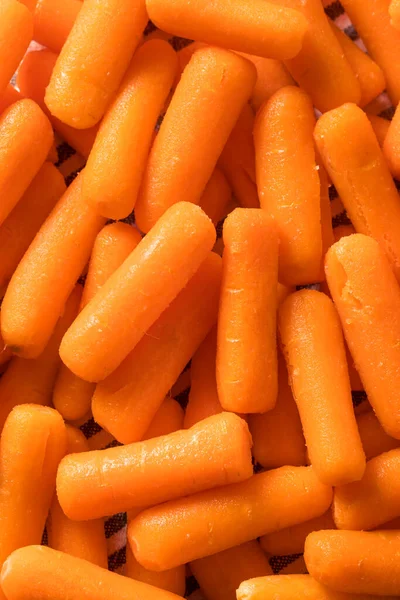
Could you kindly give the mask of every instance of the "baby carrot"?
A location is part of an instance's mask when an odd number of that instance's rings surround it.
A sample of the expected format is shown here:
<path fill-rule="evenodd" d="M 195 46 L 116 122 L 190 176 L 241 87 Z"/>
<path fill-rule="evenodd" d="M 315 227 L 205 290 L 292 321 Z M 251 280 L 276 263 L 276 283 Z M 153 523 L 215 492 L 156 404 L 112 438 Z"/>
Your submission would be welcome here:
<path fill-rule="evenodd" d="M 33 39 L 40 44 L 57 53 L 60 52 L 69 35 L 82 6 L 81 0 L 36 0 L 34 15 L 34 24 Z"/>
<path fill-rule="evenodd" d="M 45 102 L 51 113 L 65 123 L 80 130 L 96 125 L 104 114 L 111 99 L 118 88 L 131 59 L 147 21 L 146 9 L 144 0 L 133 3 L 129 0 L 85 0 L 58 58 L 46 91 Z"/>
<path fill-rule="evenodd" d="M 19 100 L 21 100 L 23 97 L 19 91 L 10 83 L 9 83 L 5 89 L 0 95 L 0 115 L 7 108 Z"/>
<path fill-rule="evenodd" d="M 277 91 L 283 87 L 295 85 L 295 82 L 283 63 L 274 59 L 265 58 L 245 53 L 240 54 L 252 62 L 256 68 L 257 74 L 257 78 L 251 98 L 251 104 L 255 112 L 258 111 L 262 104 L 266 101 Z"/>
<path fill-rule="evenodd" d="M 361 109 L 351 104 L 347 104 L 324 115 L 318 121 L 315 131 L 315 139 L 324 163 L 354 226 L 357 231 L 375 238 L 381 245 L 388 257 L 396 276 L 400 277 L 400 206 L 397 191 L 379 145 L 367 116 Z M 384 207 L 383 211 L 377 208 Z"/>
<path fill-rule="evenodd" d="M 368 460 L 388 451 L 400 446 L 400 441 L 389 436 L 384 430 L 378 420 L 373 411 L 368 411 L 357 416 L 357 423 L 366 458 Z"/>
<path fill-rule="evenodd" d="M 384 118 L 380 117 L 376 115 L 366 113 L 371 124 L 379 144 L 385 155 L 385 150 L 384 143 L 388 133 L 390 127 L 392 122 Z M 386 156 L 386 160 L 389 161 L 389 160 Z M 391 168 L 390 165 L 389 163 L 389 168 Z"/>
<path fill-rule="evenodd" d="M 301 89 L 291 86 L 278 91 L 261 108 L 257 116 L 254 132 L 256 152 L 256 169 L 258 190 L 261 207 L 274 217 L 277 224 L 280 238 L 279 261 L 279 279 L 284 283 L 292 285 L 313 283 L 319 279 L 322 259 L 322 243 L 320 205 L 320 186 L 313 140 L 312 136 L 315 123 L 314 110 L 310 99 Z"/>
<path fill-rule="evenodd" d="M 10 350 L 5 344 L 0 333 L 0 367 L 2 367 L 11 359 L 12 355 L 11 351 Z M 1 315 L 1 310 L 0 313 Z"/>
<path fill-rule="evenodd" d="M 229 205 L 232 199 L 232 193 L 231 188 L 222 170 L 216 167 L 213 172 L 203 192 L 199 202 L 199 205 L 215 225 L 225 217 Z"/>
<path fill-rule="evenodd" d="M 45 161 L 53 142 L 53 132 L 49 121 L 37 104 L 27 98 L 17 102 L 4 111 L 0 118 L 0 137 L 2 141 L 0 149 L 0 196 L 2 200 L 0 206 L 0 223 L 1 225 L 25 192 Z"/>
<path fill-rule="evenodd" d="M 239 416 L 229 413 L 223 413 L 209 418 L 187 430 L 182 430 L 160 437 L 124 446 L 68 456 L 60 465 L 57 481 L 57 494 L 62 508 L 67 516 L 76 520 L 92 519 L 120 512 L 136 506 L 149 506 L 219 486 L 248 479 L 252 475 L 251 452 L 251 438 L 246 423 Z"/>
<path fill-rule="evenodd" d="M 190 569 L 200 586 L 201 591 L 208 600 L 236 600 L 236 590 L 242 581 L 261 576 L 272 575 L 272 571 L 267 558 L 256 539 L 213 555 L 190 562 Z"/>
<path fill-rule="evenodd" d="M 30 43 L 33 33 L 33 18 L 31 12 L 21 3 L 16 0 L 2 0 L 0 4 L 0 53 L 1 57 L 0 76 L 0 96 L 5 90 L 24 55 Z"/>
<path fill-rule="evenodd" d="M 398 31 L 400 28 L 400 4 L 399 0 L 391 0 L 389 8 L 390 22 L 393 27 L 395 27 Z"/>
<path fill-rule="evenodd" d="M 391 172 L 394 177 L 400 178 L 400 110 L 397 108 L 391 122 L 388 122 L 388 130 L 383 145 L 383 151 L 386 161 Z"/>
<path fill-rule="evenodd" d="M 222 406 L 225 410 L 244 413 L 262 413 L 274 407 L 277 394 L 277 369 L 276 324 L 278 260 L 278 238 L 275 224 L 266 212 L 255 209 L 243 209 L 237 208 L 225 220 L 223 231 L 224 245 L 222 280 L 219 310 L 216 373 L 219 398 Z"/>
<path fill-rule="evenodd" d="M 104 223 L 104 219 L 81 201 L 81 174 L 67 190 L 43 224 L 13 275 L 2 304 L 1 327 L 5 342 L 12 347 L 13 352 L 24 358 L 34 358 L 39 356 L 45 347 L 51 335 L 57 320 L 69 294 L 87 262 L 96 235 Z"/>
<path fill-rule="evenodd" d="M 349 225 L 340 225 L 336 227 L 333 229 L 334 239 L 335 242 L 339 241 L 342 237 L 346 237 L 355 233 L 357 233 L 352 225 L 348 224 Z"/>
<path fill-rule="evenodd" d="M 281 355 L 278 360 L 278 393 L 276 405 L 273 409 L 263 414 L 249 415 L 249 426 L 253 440 L 253 455 L 256 461 L 267 469 L 280 467 L 286 465 L 301 466 L 307 464 L 305 442 L 298 410 L 288 381 L 288 375 L 285 363 Z"/>
<path fill-rule="evenodd" d="M 172 85 L 175 75 L 177 64 L 176 53 L 167 42 L 160 40 L 151 40 L 140 47 L 134 56 L 118 91 L 117 96 L 108 109 L 103 119 L 84 172 L 82 192 L 83 198 L 105 217 L 116 219 L 124 218 L 130 214 L 135 204 L 153 137 L 156 123 Z M 109 177 L 110 172 L 114 175 Z"/>
<path fill-rule="evenodd" d="M 332 493 L 330 488 L 319 481 L 311 467 L 282 467 L 282 468 L 258 474 L 245 481 L 172 501 L 146 510 L 134 519 L 128 528 L 128 539 L 136 558 L 144 567 L 156 570 L 162 570 L 220 552 L 254 539 L 259 536 L 312 518 L 326 512 L 331 502 Z"/>
<path fill-rule="evenodd" d="M 396 596 L 400 595 L 400 565 L 397 557 L 400 550 L 400 531 L 379 531 L 369 532 L 341 531 L 329 530 L 311 533 L 306 540 L 304 557 L 309 573 L 320 583 L 336 591 L 351 594 L 373 594 L 386 596 L 391 595 Z"/>
<path fill-rule="evenodd" d="M 342 485 L 349 482 L 361 479 L 365 469 L 365 458 L 354 414 L 343 337 L 339 319 L 332 301 L 323 293 L 313 290 L 304 289 L 289 296 L 279 308 L 279 330 L 283 352 L 289 372 L 289 378 L 293 393 L 300 415 L 311 463 L 318 477 L 325 483 L 332 485 Z M 329 351 L 326 347 L 329 339 Z"/>
<path fill-rule="evenodd" d="M 329 288 L 339 314 L 348 345 L 369 400 L 382 426 L 388 435 L 400 439 L 400 403 L 397 391 L 397 381 L 400 376 L 398 366 L 400 358 L 400 349 L 397 344 L 400 334 L 400 290 L 386 257 L 376 241 L 366 236 L 358 234 L 343 238 L 331 247 L 326 257 L 325 269 Z"/>
<path fill-rule="evenodd" d="M 215 227 L 200 208 L 188 202 L 179 202 L 169 209 L 82 311 L 64 338 L 60 350 L 61 359 L 75 374 L 89 381 L 99 381 L 104 379 L 116 369 L 182 289 L 206 257 L 215 242 Z M 143 302 L 144 297 L 149 301 Z"/>
<path fill-rule="evenodd" d="M 161 405 L 154 417 L 150 425 L 142 439 L 144 441 L 165 435 L 183 429 L 183 425 L 184 411 L 178 402 L 172 398 L 166 398 Z"/>
<path fill-rule="evenodd" d="M 65 600 L 66 595 L 71 600 L 81 600 L 83 596 L 87 600 L 132 600 L 132 598 L 141 598 L 141 600 L 179 600 L 179 596 L 107 570 L 82 559 L 42 546 L 29 546 L 12 553 L 3 567 L 1 580 L 3 588 L 8 600 L 34 599 L 39 600 Z"/>
<path fill-rule="evenodd" d="M 147 232 L 170 205 L 181 200 L 198 203 L 231 131 L 251 93 L 256 77 L 255 69 L 251 63 L 238 55 L 219 48 L 206 47 L 194 53 L 179 82 L 151 150 L 140 193 L 135 209 L 137 224 L 142 231 Z"/>
<path fill-rule="evenodd" d="M 146 569 L 137 562 L 128 544 L 126 550 L 126 559 L 124 575 L 137 581 L 145 583 L 159 589 L 162 589 L 180 596 L 184 596 L 186 587 L 186 568 L 184 564 L 164 571 L 157 572 Z"/>
<path fill-rule="evenodd" d="M 150 19 L 160 28 L 176 35 L 227 48 L 269 58 L 285 59 L 294 57 L 300 50 L 307 27 L 307 21 L 298 11 L 274 6 L 273 4 L 258 0 L 240 0 L 234 3 L 217 0 L 211 4 L 205 0 L 196 0 L 192 3 L 188 0 L 172 0 L 167 4 L 159 0 L 147 0 L 146 4 Z"/>

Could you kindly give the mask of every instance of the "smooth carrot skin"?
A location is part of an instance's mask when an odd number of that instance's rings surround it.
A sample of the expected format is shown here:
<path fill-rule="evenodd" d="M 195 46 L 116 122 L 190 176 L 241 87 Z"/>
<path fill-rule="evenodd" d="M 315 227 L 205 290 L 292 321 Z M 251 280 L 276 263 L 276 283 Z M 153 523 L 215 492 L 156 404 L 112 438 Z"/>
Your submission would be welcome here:
<path fill-rule="evenodd" d="M 390 128 L 391 122 L 383 118 L 376 115 L 370 114 L 367 113 L 367 116 L 373 128 L 376 137 L 380 146 L 385 153 L 384 145 L 386 137 Z"/>
<path fill-rule="evenodd" d="M 23 97 L 19 91 L 18 91 L 10 82 L 5 89 L 0 95 L 0 115 L 6 109 L 17 101 L 22 99 Z"/>
<path fill-rule="evenodd" d="M 383 152 L 389 168 L 394 177 L 399 178 L 400 176 L 400 112 L 397 107 L 392 120 L 389 125 L 383 145 Z"/>
<path fill-rule="evenodd" d="M 199 584 L 201 591 L 208 600 L 236 600 L 236 590 L 242 581 L 255 577 L 272 575 L 272 571 L 267 558 L 257 541 L 253 540 L 241 545 L 201 559 L 190 562 L 190 569 Z"/>
<path fill-rule="evenodd" d="M 280 236 L 279 265 L 279 278 L 282 283 L 293 285 L 313 283 L 319 279 L 322 259 L 322 243 L 320 205 L 320 188 L 314 144 L 312 137 L 315 121 L 314 111 L 310 98 L 298 88 L 292 86 L 283 88 L 274 94 L 267 103 L 263 105 L 258 113 L 254 130 L 257 183 L 261 207 L 275 218 Z"/>
<path fill-rule="evenodd" d="M 178 430 L 183 429 L 183 425 L 184 411 L 178 402 L 172 398 L 166 398 L 155 415 L 150 425 L 142 439 L 143 441 L 171 433 Z"/>
<path fill-rule="evenodd" d="M 54 52 L 59 53 L 68 37 L 82 6 L 81 0 L 37 0 L 34 12 L 34 24 L 33 39 L 40 44 L 46 47 Z"/>
<path fill-rule="evenodd" d="M 170 103 L 150 153 L 135 211 L 138 228 L 147 233 L 170 205 L 183 200 L 197 204 L 212 173 L 223 148 L 245 104 L 249 98 L 255 82 L 256 74 L 254 66 L 248 61 L 238 55 L 219 48 L 206 47 L 194 53 L 181 78 Z"/>
<path fill-rule="evenodd" d="M 67 299 L 88 260 L 95 237 L 106 221 L 81 201 L 81 175 L 79 175 L 67 190 L 43 224 L 13 275 L 2 304 L 1 326 L 4 340 L 12 349 L 14 353 L 24 358 L 34 358 L 40 355 L 50 338 L 58 318 Z"/>
<path fill-rule="evenodd" d="M 21 3 L 16 0 L 2 0 L 0 7 L 0 54 L 2 58 L 0 70 L 0 96 L 4 93 L 12 77 L 24 55 L 30 43 L 33 33 L 33 18 L 31 12 Z"/>
<path fill-rule="evenodd" d="M 279 242 L 275 224 L 267 213 L 258 209 L 239 209 L 234 210 L 225 221 L 223 231 L 224 247 L 221 292 L 219 311 L 216 374 L 219 398 L 222 406 L 225 410 L 244 413 L 261 413 L 274 408 L 277 395 L 277 368 L 276 325 L 278 262 L 278 246 Z"/>
<path fill-rule="evenodd" d="M 339 485 L 361 479 L 365 469 L 365 458 L 354 414 L 343 337 L 339 319 L 332 301 L 323 293 L 313 290 L 301 290 L 288 297 L 279 309 L 279 330 L 283 353 L 288 367 L 290 383 L 299 412 L 303 428 L 310 460 L 318 477 L 326 484 Z"/>
<path fill-rule="evenodd" d="M 186 587 L 186 568 L 184 564 L 165 571 L 156 572 L 144 568 L 137 562 L 128 544 L 126 550 L 126 559 L 124 575 L 133 579 L 172 593 L 180 596 L 184 596 Z"/>
<path fill-rule="evenodd" d="M 369 460 L 383 453 L 391 450 L 400 446 L 400 441 L 387 435 L 378 420 L 373 411 L 368 411 L 357 416 L 357 423 L 366 458 Z"/>
<path fill-rule="evenodd" d="M 151 40 L 139 48 L 131 62 L 120 87 L 117 96 L 108 109 L 103 119 L 92 150 L 88 159 L 83 180 L 83 198 L 105 217 L 116 219 L 125 218 L 131 213 L 137 198 L 148 155 L 153 138 L 155 125 L 174 81 L 177 65 L 176 53 L 167 42 L 160 40 Z"/>
<path fill-rule="evenodd" d="M 256 538 L 269 532 L 307 520 L 326 512 L 331 502 L 332 492 L 330 487 L 326 486 L 319 481 L 311 467 L 283 467 L 279 469 L 257 474 L 245 481 L 176 500 L 146 510 L 133 520 L 128 528 L 128 539 L 137 560 L 148 569 L 162 570 L 214 554 Z"/>
<path fill-rule="evenodd" d="M 85 0 L 58 58 L 46 90 L 45 101 L 51 113 L 65 123 L 78 129 L 90 128 L 98 123 L 103 116 L 109 103 L 120 84 L 147 22 L 146 8 L 144 0 L 140 0 L 132 4 L 131 0 Z"/>
<path fill-rule="evenodd" d="M 207 489 L 247 479 L 252 475 L 251 452 L 251 438 L 245 421 L 233 414 L 224 413 L 209 418 L 188 430 L 182 430 L 160 437 L 124 446 L 82 454 L 75 454 L 65 458 L 59 469 L 57 483 L 57 492 L 60 503 L 67 516 L 76 520 L 92 519 L 120 512 L 136 506 L 149 506 Z"/>
<path fill-rule="evenodd" d="M 286 465 L 301 466 L 307 464 L 306 455 L 306 447 L 299 414 L 289 383 L 287 370 L 283 357 L 278 358 L 278 395 L 275 407 L 264 414 L 249 415 L 249 426 L 253 440 L 253 455 L 256 461 L 267 469 L 280 467 Z"/>
<path fill-rule="evenodd" d="M 257 71 L 257 78 L 251 98 L 251 105 L 256 113 L 263 103 L 268 100 L 274 93 L 283 87 L 295 85 L 294 80 L 282 62 L 274 59 L 265 58 L 249 54 L 243 53 L 241 54 L 253 63 Z"/>
<path fill-rule="evenodd" d="M 391 25 L 397 29 L 398 31 L 400 28 L 400 4 L 399 0 L 391 0 L 389 8 L 390 21 Z"/>
<path fill-rule="evenodd" d="M 199 205 L 215 225 L 226 216 L 228 207 L 232 199 L 232 190 L 222 170 L 216 167 L 213 172 L 203 192 L 199 202 Z"/>

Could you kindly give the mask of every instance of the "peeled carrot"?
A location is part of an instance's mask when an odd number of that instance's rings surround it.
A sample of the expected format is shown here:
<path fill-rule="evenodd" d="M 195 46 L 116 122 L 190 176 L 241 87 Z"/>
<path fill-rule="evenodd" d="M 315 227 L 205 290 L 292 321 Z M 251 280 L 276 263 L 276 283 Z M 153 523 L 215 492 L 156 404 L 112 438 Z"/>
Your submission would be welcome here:
<path fill-rule="evenodd" d="M 284 467 L 255 475 L 246 481 L 175 500 L 146 510 L 133 520 L 128 527 L 128 539 L 137 560 L 148 569 L 161 570 L 211 555 L 251 540 L 263 534 L 307 520 L 324 513 L 330 505 L 332 493 L 330 488 L 319 481 L 311 467 Z"/>
<path fill-rule="evenodd" d="M 357 423 L 366 458 L 369 460 L 383 453 L 398 447 L 400 446 L 400 441 L 393 438 L 386 434 L 379 422 L 373 411 L 368 411 L 357 416 Z"/>
<path fill-rule="evenodd" d="M 257 0 L 251 2 L 244 0 L 234 3 L 226 3 L 220 0 L 211 4 L 204 0 L 197 0 L 193 3 L 186 0 L 174 0 L 166 4 L 159 0 L 147 0 L 146 4 L 150 19 L 160 28 L 179 36 L 192 39 L 227 48 L 269 58 L 285 59 L 294 57 L 300 50 L 307 27 L 307 20 L 297 11 L 275 7 L 273 4 Z"/>
<path fill-rule="evenodd" d="M 277 60 L 262 57 L 243 53 L 241 54 L 253 63 L 257 71 L 257 78 L 251 98 L 251 104 L 255 112 L 258 111 L 262 104 L 266 101 L 277 91 L 283 87 L 295 85 L 295 82 L 283 63 Z"/>
<path fill-rule="evenodd" d="M 150 425 L 142 439 L 143 441 L 171 433 L 178 430 L 183 429 L 183 424 L 184 412 L 179 403 L 174 398 L 166 398 L 155 415 Z"/>
<path fill-rule="evenodd" d="M 204 190 L 199 202 L 199 205 L 215 225 L 226 216 L 228 207 L 232 199 L 232 193 L 231 188 L 222 170 L 216 167 L 213 172 Z"/>
<path fill-rule="evenodd" d="M 279 242 L 275 225 L 267 213 L 256 209 L 235 209 L 225 220 L 223 232 L 224 245 L 222 284 L 219 311 L 216 374 L 219 398 L 223 409 L 244 413 L 266 412 L 275 406 L 277 391 L 276 313 L 277 303 L 278 247 Z"/>
<path fill-rule="evenodd" d="M 5 344 L 0 333 L 0 367 L 2 367 L 11 359 L 12 355 L 11 351 L 10 350 Z M 1 310 L 0 313 L 1 315 Z"/>
<path fill-rule="evenodd" d="M 5 89 L 0 95 L 0 115 L 7 108 L 19 100 L 21 100 L 23 97 L 19 91 L 18 91 L 10 82 Z"/>
<path fill-rule="evenodd" d="M 106 217 L 115 219 L 124 218 L 130 214 L 135 204 L 153 137 L 155 125 L 171 88 L 175 75 L 177 64 L 176 53 L 168 43 L 161 40 L 151 40 L 140 47 L 133 58 L 120 87 L 117 96 L 108 109 L 101 124 L 92 150 L 88 159 L 83 179 L 83 198 Z M 109 177 L 110 172 L 114 175 Z"/>
<path fill-rule="evenodd" d="M 1 326 L 4 340 L 12 349 L 14 353 L 24 358 L 34 358 L 39 356 L 45 347 L 50 337 L 67 298 L 87 262 L 96 235 L 104 223 L 104 219 L 98 215 L 81 201 L 81 176 L 78 177 L 62 197 L 42 226 L 17 268 L 11 280 L 2 304 Z"/>
<path fill-rule="evenodd" d="M 331 300 L 323 293 L 313 290 L 302 290 L 289 296 L 279 308 L 279 330 L 283 352 L 289 372 L 289 379 L 300 415 L 311 463 L 318 477 L 325 483 L 332 485 L 342 485 L 349 482 L 361 479 L 365 469 L 365 458 L 354 414 L 343 337 L 338 316 Z"/>
<path fill-rule="evenodd" d="M 400 531 L 359 532 L 351 531 L 323 531 L 311 533 L 306 541 L 304 558 L 310 575 L 320 583 L 339 592 L 351 594 L 376 594 L 380 596 L 393 595 L 397 597 L 400 593 L 400 567 L 397 557 L 400 550 Z"/>
<path fill-rule="evenodd" d="M 357 233 L 352 225 L 339 225 L 333 229 L 334 238 L 335 242 L 339 241 L 342 237 L 346 237 L 355 233 Z"/>
<path fill-rule="evenodd" d="M 135 209 L 137 224 L 141 230 L 147 232 L 170 205 L 182 200 L 198 203 L 231 131 L 244 105 L 249 98 L 255 82 L 256 74 L 253 65 L 238 55 L 219 48 L 207 47 L 195 52 L 181 77 L 151 150 L 140 193 Z"/>
<path fill-rule="evenodd" d="M 380 146 L 380 147 L 384 149 L 384 143 L 390 127 L 391 122 L 386 119 L 380 117 L 376 115 L 370 114 L 367 113 L 367 116 L 373 128 L 376 137 Z"/>
<path fill-rule="evenodd" d="M 274 217 L 277 224 L 280 238 L 279 263 L 279 278 L 281 282 L 292 285 L 313 283 L 319 279 L 322 259 L 322 243 L 320 205 L 320 185 L 312 136 L 315 123 L 315 118 L 311 99 L 301 90 L 293 86 L 280 89 L 261 108 L 257 116 L 254 132 L 256 152 L 256 166 L 258 190 L 261 207 Z"/>
<path fill-rule="evenodd" d="M 110 101 L 119 86 L 137 45 L 147 21 L 146 9 L 144 0 L 140 0 L 132 4 L 131 0 L 85 0 L 58 58 L 46 90 L 45 101 L 51 113 L 65 123 L 79 129 L 89 128 L 97 124 L 104 114 Z"/>
<path fill-rule="evenodd" d="M 0 96 L 4 92 L 26 51 L 32 38 L 33 32 L 33 18 L 31 12 L 21 3 L 16 0 L 3 0 L 0 4 L 0 53 L 1 57 L 0 78 Z"/>
<path fill-rule="evenodd" d="M 389 168 L 394 177 L 399 178 L 400 176 L 400 112 L 397 108 L 391 122 L 390 122 L 383 146 L 383 152 Z"/>
<path fill-rule="evenodd" d="M 390 22 L 393 27 L 395 27 L 398 31 L 400 28 L 400 4 L 399 0 L 391 0 L 389 8 Z"/>
<path fill-rule="evenodd" d="M 88 453 L 71 455 L 65 458 L 58 471 L 57 492 L 60 503 L 67 516 L 76 520 L 91 519 L 116 513 L 137 506 L 149 506 L 218 486 L 246 480 L 252 475 L 251 453 L 251 440 L 246 423 L 236 415 L 224 413 L 209 418 L 188 430 L 183 430 L 142 442 Z"/>
<path fill-rule="evenodd" d="M 294 291 L 295 291 L 295 287 L 293 286 L 289 286 L 282 284 L 278 282 L 277 296 L 278 298 L 278 307 L 283 302 L 288 295 Z"/>
<path fill-rule="evenodd" d="M 34 12 L 34 26 L 33 37 L 35 41 L 53 51 L 59 53 L 68 37 L 82 6 L 81 0 L 37 0 Z"/>
<path fill-rule="evenodd" d="M 126 559 L 124 575 L 133 579 L 153 586 L 156 588 L 171 592 L 180 596 L 184 596 L 186 587 L 186 568 L 184 564 L 161 572 L 152 571 L 144 568 L 137 562 L 128 544 L 126 550 Z"/>
<path fill-rule="evenodd" d="M 42 546 L 28 546 L 13 553 L 7 560 L 2 571 L 2 585 L 8 600 L 20 600 L 30 598 L 38 600 L 64 600 L 67 594 L 70 600 L 81 600 L 83 593 L 86 600 L 130 600 L 135 597 L 144 600 L 179 600 L 179 596 L 107 570 L 82 559 Z"/>
<path fill-rule="evenodd" d="M 320 267 L 319 279 L 322 283 L 325 279 L 324 266 L 324 259 L 327 251 L 334 242 L 334 236 L 332 224 L 332 219 L 331 204 L 329 194 L 329 185 L 328 176 L 326 171 L 318 154 L 317 157 L 317 164 L 320 187 L 320 216 L 322 248 L 322 258 Z"/>
<path fill-rule="evenodd" d="M 301 466 L 307 464 L 305 442 L 298 410 L 288 381 L 288 375 L 285 363 L 282 357 L 278 358 L 278 393 L 276 405 L 273 409 L 263 414 L 249 415 L 249 426 L 253 440 L 253 453 L 255 460 L 267 469 L 280 467 L 286 465 Z"/>
<path fill-rule="evenodd" d="M 241 545 L 204 558 L 190 562 L 190 569 L 200 586 L 201 591 L 207 600 L 236 600 L 236 590 L 242 581 L 256 577 L 268 575 L 272 575 L 272 571 L 267 558 L 261 549 L 257 541 L 253 540 Z"/>

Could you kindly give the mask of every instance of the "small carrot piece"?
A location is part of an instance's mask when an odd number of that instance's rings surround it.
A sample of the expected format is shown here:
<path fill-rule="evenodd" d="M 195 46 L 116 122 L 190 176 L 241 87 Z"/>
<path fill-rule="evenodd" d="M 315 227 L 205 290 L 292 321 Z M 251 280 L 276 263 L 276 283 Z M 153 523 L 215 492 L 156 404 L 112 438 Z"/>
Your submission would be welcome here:
<path fill-rule="evenodd" d="M 151 145 L 157 120 L 172 86 L 177 66 L 176 53 L 168 43 L 161 40 L 152 40 L 142 45 L 135 54 L 121 84 L 116 98 L 109 107 L 103 119 L 84 172 L 82 192 L 84 200 L 91 204 L 103 216 L 115 219 L 125 218 L 131 213 L 137 198 L 148 155 Z M 110 172 L 114 175 L 109 177 Z"/>
<path fill-rule="evenodd" d="M 15 0 L 3 0 L 0 4 L 0 54 L 1 58 L 0 77 L 0 96 L 4 93 L 12 77 L 24 55 L 30 43 L 33 33 L 33 18 L 31 13 L 22 3 Z"/>
<path fill-rule="evenodd" d="M 280 236 L 279 265 L 279 278 L 281 282 L 291 285 L 308 284 L 317 281 L 320 275 L 322 256 L 322 243 L 320 201 L 320 184 L 317 169 L 316 157 L 312 135 L 315 123 L 314 111 L 310 98 L 301 90 L 293 86 L 280 89 L 261 108 L 257 116 L 254 132 L 256 152 L 256 167 L 258 191 L 261 207 L 275 218 Z"/>
<path fill-rule="evenodd" d="M 390 22 L 392 26 L 398 30 L 400 29 L 400 4 L 399 0 L 391 0 L 389 8 Z"/>
<path fill-rule="evenodd" d="M 70 33 L 82 6 L 81 0 L 36 0 L 34 15 L 34 23 L 33 38 L 35 41 L 56 53 L 60 52 Z"/>
<path fill-rule="evenodd" d="M 400 441 L 387 435 L 378 420 L 373 411 L 368 411 L 357 416 L 357 423 L 366 458 L 368 460 L 388 451 L 400 446 Z"/>
<path fill-rule="evenodd" d="M 386 137 L 390 128 L 391 122 L 383 118 L 376 115 L 366 113 L 371 124 L 378 142 L 384 153 L 385 153 L 384 145 Z"/>
<path fill-rule="evenodd" d="M 6 109 L 13 104 L 24 97 L 22 95 L 10 82 L 5 89 L 0 95 L 0 115 Z"/>
<path fill-rule="evenodd" d="M 172 398 L 166 398 L 158 410 L 145 434 L 142 439 L 144 441 L 165 435 L 183 429 L 183 425 L 184 411 L 178 402 Z"/>
<path fill-rule="evenodd" d="M 133 4 L 130 0 L 85 0 L 58 58 L 46 90 L 45 101 L 51 113 L 65 123 L 79 129 L 89 128 L 97 124 L 103 116 L 109 103 L 120 84 L 147 22 L 147 16 L 144 0 L 139 0 Z"/>
<path fill-rule="evenodd" d="M 256 74 L 254 66 L 248 61 L 238 55 L 219 48 L 207 47 L 195 52 L 185 70 L 173 96 L 151 150 L 135 211 L 136 220 L 140 229 L 145 232 L 149 230 L 170 205 L 182 200 L 198 203 L 232 129 L 243 107 L 249 98 L 255 82 Z M 195 151 L 187 152 L 192 147 Z"/>
<path fill-rule="evenodd" d="M 275 225 L 266 212 L 255 209 L 239 209 L 234 210 L 225 221 L 223 231 L 224 245 L 222 281 L 219 311 L 216 374 L 219 398 L 223 408 L 234 412 L 249 413 L 265 412 L 273 408 L 276 402 L 277 390 L 276 312 L 277 306 L 278 246 L 279 242 Z"/>
<path fill-rule="evenodd" d="M 226 216 L 228 207 L 230 205 L 232 198 L 232 193 L 231 188 L 224 174 L 220 168 L 216 167 L 213 172 L 203 192 L 199 202 L 199 205 L 215 225 Z"/>

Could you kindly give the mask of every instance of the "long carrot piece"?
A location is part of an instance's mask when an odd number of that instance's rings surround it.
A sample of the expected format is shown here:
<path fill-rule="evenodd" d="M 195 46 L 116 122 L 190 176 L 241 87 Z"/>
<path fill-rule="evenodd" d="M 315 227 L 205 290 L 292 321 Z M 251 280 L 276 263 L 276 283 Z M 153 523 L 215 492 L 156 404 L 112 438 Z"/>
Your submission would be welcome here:
<path fill-rule="evenodd" d="M 0 53 L 1 57 L 0 78 L 0 96 L 4 92 L 26 51 L 32 38 L 33 32 L 33 18 L 31 12 L 21 3 L 16 0 L 2 0 L 0 7 Z"/>
<path fill-rule="evenodd" d="M 170 205 L 182 200 L 198 203 L 231 131 L 243 107 L 249 98 L 256 79 L 255 68 L 251 63 L 238 55 L 219 48 L 206 47 L 194 53 L 179 82 L 151 150 L 138 200 L 135 209 L 135 214 L 139 228 L 146 233 Z M 194 151 L 188 152 L 189 147 Z"/>
<path fill-rule="evenodd" d="M 199 202 L 199 205 L 215 225 L 226 216 L 227 210 L 232 198 L 232 190 L 222 170 L 216 167 L 213 172 L 203 192 Z"/>
<path fill-rule="evenodd" d="M 219 398 L 223 408 L 234 412 L 249 413 L 262 413 L 274 407 L 277 394 L 277 369 L 276 324 L 278 269 L 278 237 L 275 225 L 267 213 L 257 209 L 235 209 L 225 220 L 223 231 L 224 245 L 222 282 L 219 311 L 216 374 Z"/>
<path fill-rule="evenodd" d="M 34 12 L 34 26 L 33 37 L 35 41 L 56 53 L 60 52 L 70 33 L 82 6 L 81 0 L 37 0 Z"/>

